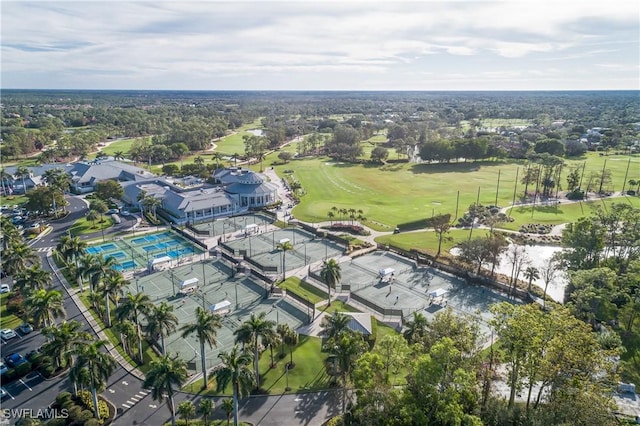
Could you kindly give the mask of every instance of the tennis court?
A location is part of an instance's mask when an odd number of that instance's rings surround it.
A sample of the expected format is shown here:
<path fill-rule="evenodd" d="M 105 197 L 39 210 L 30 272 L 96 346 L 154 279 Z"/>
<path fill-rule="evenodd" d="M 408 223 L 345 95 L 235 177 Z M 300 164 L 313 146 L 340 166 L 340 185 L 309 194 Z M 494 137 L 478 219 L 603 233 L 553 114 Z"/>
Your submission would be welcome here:
<path fill-rule="evenodd" d="M 146 268 L 149 261 L 157 258 L 166 256 L 180 263 L 185 259 L 189 259 L 196 255 L 200 255 L 202 251 L 199 247 L 172 231 L 163 231 L 165 232 L 115 239 L 110 242 L 91 246 L 86 249 L 87 254 L 101 255 L 106 258 L 113 257 L 116 261 L 115 269 L 122 272 Z"/>
<path fill-rule="evenodd" d="M 274 219 L 267 215 L 261 214 L 245 214 L 247 215 L 237 216 L 205 222 L 202 222 L 195 225 L 195 228 L 201 231 L 209 231 L 209 236 L 215 236 L 238 231 L 244 231 L 250 225 L 257 225 L 256 230 L 258 232 L 262 232 L 266 231 L 268 226 L 274 222 Z"/>
<path fill-rule="evenodd" d="M 263 282 L 250 276 L 244 268 L 241 273 L 222 260 L 211 259 L 152 274 L 133 280 L 127 290 L 134 293 L 139 291 L 148 294 L 154 304 L 158 304 L 164 301 L 174 306 L 174 312 L 179 322 L 178 328 L 184 325 L 195 321 L 197 307 L 213 310 L 223 315 L 223 326 L 217 333 L 218 346 L 212 349 L 206 346 L 207 369 L 219 364 L 218 353 L 232 348 L 235 340 L 233 334 L 236 328 L 253 313 L 267 312 L 267 318 L 280 323 L 286 323 L 295 328 L 307 322 L 309 313 L 281 298 L 268 297 L 270 288 Z M 200 372 L 200 346 L 196 336 L 180 337 L 179 331 L 165 338 L 167 353 L 178 354 L 187 362 L 190 370 Z M 184 282 L 197 283 L 197 289 L 185 294 L 179 292 Z"/>
<path fill-rule="evenodd" d="M 283 256 L 284 258 L 284 266 L 287 271 L 291 271 L 312 263 L 329 258 L 341 255 L 345 249 L 342 245 L 327 239 L 323 239 L 301 229 L 293 228 L 280 229 L 249 236 L 225 242 L 224 245 L 232 250 L 234 255 L 238 256 L 245 255 L 262 268 L 263 271 L 282 273 Z M 293 250 L 288 250 L 285 255 L 278 247 L 279 243 L 289 241 L 293 245 Z"/>
<path fill-rule="evenodd" d="M 489 332 L 487 321 L 492 317 L 488 309 L 491 304 L 506 301 L 514 303 L 512 299 L 484 287 L 469 285 L 465 280 L 431 267 L 416 267 L 413 261 L 390 252 L 379 251 L 354 258 L 351 262 L 341 262 L 341 283 L 351 285 L 351 296 L 364 299 L 365 304 L 369 303 L 385 310 L 401 310 L 405 320 L 410 319 L 413 312 L 420 311 L 430 320 L 438 311 L 450 306 L 456 313 L 471 315 L 476 318 L 483 332 Z"/>

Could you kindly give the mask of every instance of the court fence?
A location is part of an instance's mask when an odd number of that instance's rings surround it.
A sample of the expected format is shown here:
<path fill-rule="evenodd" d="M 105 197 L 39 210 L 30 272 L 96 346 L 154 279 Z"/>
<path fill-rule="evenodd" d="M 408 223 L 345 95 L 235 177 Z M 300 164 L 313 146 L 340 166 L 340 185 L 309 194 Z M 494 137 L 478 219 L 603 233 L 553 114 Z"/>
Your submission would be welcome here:
<path fill-rule="evenodd" d="M 197 245 L 202 249 L 206 251 L 208 249 L 207 245 L 191 235 L 180 228 L 173 224 L 172 224 L 170 228 L 179 234 L 184 238 L 192 242 Z"/>

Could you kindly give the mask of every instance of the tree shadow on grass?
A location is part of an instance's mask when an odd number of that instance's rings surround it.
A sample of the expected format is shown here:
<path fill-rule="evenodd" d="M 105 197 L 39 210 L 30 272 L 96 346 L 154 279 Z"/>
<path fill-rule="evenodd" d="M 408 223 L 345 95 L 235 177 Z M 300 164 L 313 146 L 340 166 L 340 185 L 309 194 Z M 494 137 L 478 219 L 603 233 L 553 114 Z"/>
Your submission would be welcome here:
<path fill-rule="evenodd" d="M 471 162 L 463 163 L 465 162 L 453 163 L 424 163 L 412 165 L 409 169 L 412 173 L 417 174 L 444 173 L 452 172 L 459 173 L 469 173 L 479 171 L 482 166 L 498 166 L 505 163 L 499 163 L 487 161 L 480 161 L 478 162 Z"/>

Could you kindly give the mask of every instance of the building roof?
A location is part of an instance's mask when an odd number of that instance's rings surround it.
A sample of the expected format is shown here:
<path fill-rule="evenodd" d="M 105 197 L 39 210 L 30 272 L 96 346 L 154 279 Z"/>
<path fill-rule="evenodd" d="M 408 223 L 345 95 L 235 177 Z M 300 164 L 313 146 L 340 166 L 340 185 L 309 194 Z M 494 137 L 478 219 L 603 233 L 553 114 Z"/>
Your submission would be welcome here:
<path fill-rule="evenodd" d="M 210 188 L 208 189 L 202 189 L 191 191 L 179 192 L 169 191 L 165 192 L 165 196 L 163 206 L 170 210 L 187 212 L 220 206 L 231 205 L 232 201 L 228 195 L 216 188 Z"/>
<path fill-rule="evenodd" d="M 96 161 L 75 163 L 70 171 L 72 177 L 72 181 L 77 183 L 94 182 L 111 179 L 125 180 L 129 181 L 150 179 L 156 176 L 156 175 L 138 167 L 109 159 Z"/>
<path fill-rule="evenodd" d="M 268 182 L 261 183 L 255 184 L 248 184 L 240 182 L 236 182 L 229 185 L 225 187 L 225 192 L 232 194 L 238 194 L 247 195 L 245 194 L 259 195 L 268 194 L 276 192 L 278 188 L 275 184 Z"/>
<path fill-rule="evenodd" d="M 352 318 L 348 324 L 348 328 L 355 332 L 359 332 L 366 336 L 372 334 L 371 315 L 366 313 L 362 313 L 344 312 L 344 314 L 349 316 Z"/>
<path fill-rule="evenodd" d="M 265 175 L 240 167 L 232 167 L 218 170 L 213 174 L 215 179 L 223 184 L 241 183 L 246 184 L 258 184 L 269 181 L 268 180 Z"/>

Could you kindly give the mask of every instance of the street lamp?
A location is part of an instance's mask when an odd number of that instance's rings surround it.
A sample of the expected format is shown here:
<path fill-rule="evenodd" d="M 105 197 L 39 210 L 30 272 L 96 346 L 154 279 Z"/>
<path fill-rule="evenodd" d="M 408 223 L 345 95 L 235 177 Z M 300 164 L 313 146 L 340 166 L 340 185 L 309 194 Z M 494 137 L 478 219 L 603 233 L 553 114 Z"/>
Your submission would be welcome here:
<path fill-rule="evenodd" d="M 235 286 L 235 295 L 236 309 L 240 308 L 239 307 L 238 294 L 238 283 L 236 279 Z"/>
<path fill-rule="evenodd" d="M 251 235 L 249 235 L 249 257 L 252 257 L 252 250 Z"/>
<path fill-rule="evenodd" d="M 170 268 L 171 283 L 172 283 L 173 296 L 175 299 L 176 294 L 175 287 L 174 276 L 174 272 L 173 268 Z"/>

